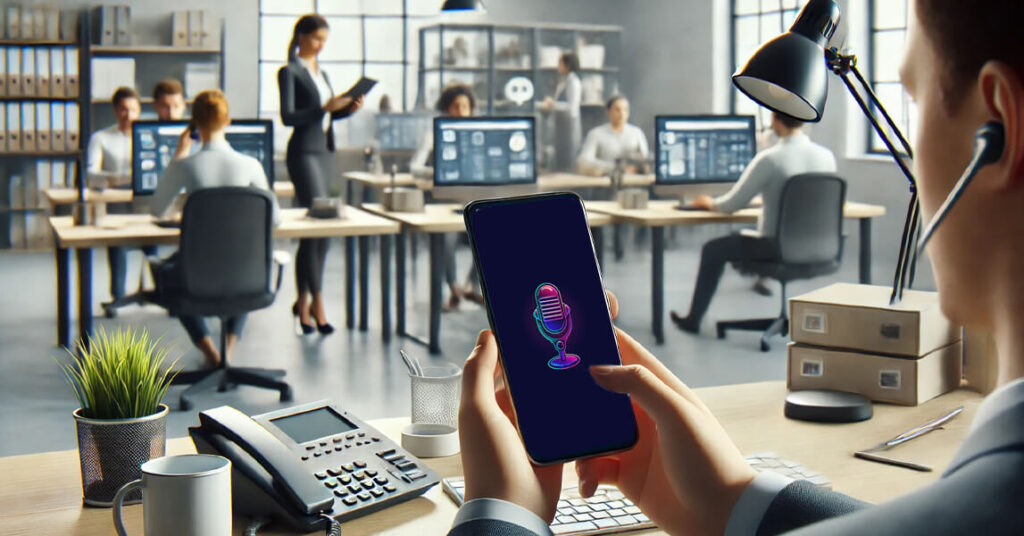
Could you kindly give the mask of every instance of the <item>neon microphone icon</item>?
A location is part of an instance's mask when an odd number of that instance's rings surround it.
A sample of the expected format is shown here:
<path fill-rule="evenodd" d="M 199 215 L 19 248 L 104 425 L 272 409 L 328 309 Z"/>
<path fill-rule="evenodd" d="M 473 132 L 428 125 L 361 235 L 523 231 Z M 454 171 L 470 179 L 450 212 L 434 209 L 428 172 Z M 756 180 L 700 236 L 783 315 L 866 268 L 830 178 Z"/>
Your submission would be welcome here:
<path fill-rule="evenodd" d="M 543 337 L 555 346 L 559 354 L 548 360 L 548 366 L 553 369 L 560 370 L 571 368 L 580 362 L 580 356 L 573 354 L 566 354 L 565 346 L 572 329 L 572 323 L 569 305 L 563 302 L 560 292 L 556 286 L 550 283 L 541 283 L 535 291 L 536 308 L 533 312 L 533 316 L 536 322 L 538 330 Z"/>

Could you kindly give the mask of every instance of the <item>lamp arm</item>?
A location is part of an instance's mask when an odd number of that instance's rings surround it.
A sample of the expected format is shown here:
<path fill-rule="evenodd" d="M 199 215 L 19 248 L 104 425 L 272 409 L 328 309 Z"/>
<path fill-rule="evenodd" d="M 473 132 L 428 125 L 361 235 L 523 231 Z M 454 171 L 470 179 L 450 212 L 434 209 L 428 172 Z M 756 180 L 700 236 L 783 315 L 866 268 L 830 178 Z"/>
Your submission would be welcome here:
<path fill-rule="evenodd" d="M 908 282 L 912 285 L 916 270 L 917 257 L 912 238 L 919 234 L 919 203 L 915 177 L 901 156 L 893 141 L 879 122 L 865 98 L 854 86 L 849 76 L 851 70 L 874 108 L 880 111 L 891 130 L 898 138 L 908 156 L 913 154 L 909 144 L 856 66 L 856 57 L 851 55 L 841 55 L 834 49 L 828 49 L 826 56 L 830 69 L 841 78 L 854 99 L 881 139 L 910 185 L 911 197 L 903 230 L 890 301 L 890 305 L 900 302 Z"/>

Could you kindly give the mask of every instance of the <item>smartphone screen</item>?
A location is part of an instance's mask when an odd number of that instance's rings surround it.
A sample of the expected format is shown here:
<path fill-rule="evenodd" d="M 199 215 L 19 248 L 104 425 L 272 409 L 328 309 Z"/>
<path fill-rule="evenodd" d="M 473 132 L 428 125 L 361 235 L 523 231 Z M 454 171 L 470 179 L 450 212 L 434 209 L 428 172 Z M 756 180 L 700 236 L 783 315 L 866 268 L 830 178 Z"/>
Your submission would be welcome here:
<path fill-rule="evenodd" d="M 520 432 L 528 454 L 536 464 L 552 463 L 627 449 L 635 443 L 638 433 L 629 397 L 598 387 L 588 369 L 594 365 L 620 365 L 619 353 L 583 204 L 577 195 L 560 193 L 472 203 L 466 208 L 465 217 L 487 303 L 491 326 L 495 333 Z"/>

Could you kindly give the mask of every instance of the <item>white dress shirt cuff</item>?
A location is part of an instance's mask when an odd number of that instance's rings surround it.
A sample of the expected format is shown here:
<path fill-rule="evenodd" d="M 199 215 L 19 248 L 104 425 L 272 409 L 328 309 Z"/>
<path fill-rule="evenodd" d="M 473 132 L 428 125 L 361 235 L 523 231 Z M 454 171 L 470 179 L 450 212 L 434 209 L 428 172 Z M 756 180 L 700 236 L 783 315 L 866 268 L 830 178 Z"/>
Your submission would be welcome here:
<path fill-rule="evenodd" d="M 467 502 L 459 509 L 452 527 L 477 519 L 489 519 L 507 522 L 524 528 L 533 532 L 539 536 L 549 536 L 553 535 L 548 524 L 530 510 L 511 502 L 493 498 L 477 498 Z"/>
<path fill-rule="evenodd" d="M 770 471 L 759 472 L 744 491 L 734 507 L 727 523 L 725 536 L 748 536 L 756 534 L 758 528 L 771 503 L 779 493 L 794 480 Z"/>

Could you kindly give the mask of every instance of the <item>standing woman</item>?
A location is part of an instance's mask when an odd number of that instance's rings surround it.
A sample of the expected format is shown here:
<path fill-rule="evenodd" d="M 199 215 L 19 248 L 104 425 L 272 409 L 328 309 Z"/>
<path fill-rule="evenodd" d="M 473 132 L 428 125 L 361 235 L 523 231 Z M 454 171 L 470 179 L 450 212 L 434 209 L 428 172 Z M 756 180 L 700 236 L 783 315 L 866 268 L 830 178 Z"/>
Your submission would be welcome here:
<path fill-rule="evenodd" d="M 362 96 L 357 100 L 341 95 L 335 96 L 325 72 L 319 69 L 317 57 L 325 45 L 328 35 L 328 24 L 321 15 L 309 14 L 300 18 L 294 28 L 288 51 L 289 63 L 278 71 L 281 117 L 283 124 L 294 128 L 287 147 L 286 162 L 288 173 L 295 187 L 296 199 L 301 206 L 311 208 L 313 198 L 328 196 L 328 182 L 334 175 L 334 150 L 333 121 L 350 115 L 362 107 Z M 316 330 L 323 334 L 331 334 L 335 329 L 327 322 L 322 291 L 323 273 L 329 239 L 301 239 L 296 257 L 297 299 L 292 309 L 303 334 L 311 334 Z"/>
<path fill-rule="evenodd" d="M 575 53 L 569 52 L 561 56 L 558 67 L 560 78 L 554 97 L 546 97 L 543 107 L 548 111 L 553 111 L 553 129 L 556 142 L 555 168 L 559 170 L 569 170 L 575 168 L 575 163 L 582 139 L 581 111 L 582 85 L 579 75 L 580 67 L 579 59 Z"/>

